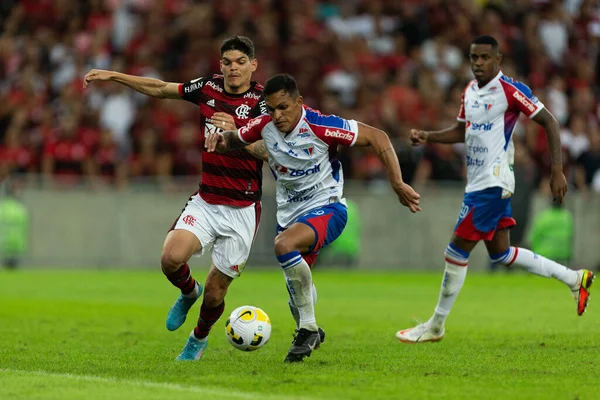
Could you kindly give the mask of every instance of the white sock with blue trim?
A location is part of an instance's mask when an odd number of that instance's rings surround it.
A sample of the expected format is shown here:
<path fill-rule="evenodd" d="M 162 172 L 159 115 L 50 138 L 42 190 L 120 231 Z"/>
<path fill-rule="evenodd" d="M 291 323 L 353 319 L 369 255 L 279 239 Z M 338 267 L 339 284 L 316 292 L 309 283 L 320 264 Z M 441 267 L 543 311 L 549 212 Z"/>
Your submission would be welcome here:
<path fill-rule="evenodd" d="M 449 244 L 445 252 L 445 269 L 439 297 L 434 313 L 433 317 L 428 321 L 430 326 L 435 330 L 441 330 L 450 311 L 464 283 L 466 277 L 467 271 L 469 253 L 465 252 L 452 244 Z"/>
<path fill-rule="evenodd" d="M 296 306 L 293 298 L 290 293 L 290 296 L 288 300 L 288 304 L 293 317 L 296 323 L 296 327 L 299 327 L 300 319 L 298 307 Z M 313 305 L 316 305 L 317 301 L 317 294 L 316 287 L 313 281 L 312 289 L 313 301 Z M 288 292 L 290 292 L 289 287 L 288 288 Z M 287 287 L 287 283 L 286 281 L 286 285 Z"/>
<path fill-rule="evenodd" d="M 304 328 L 314 332 L 318 330 L 314 313 L 313 293 L 312 274 L 309 266 L 298 251 L 294 251 L 277 257 L 284 274 L 290 293 L 299 313 L 299 328 Z"/>
<path fill-rule="evenodd" d="M 494 255 L 490 255 L 490 260 L 495 264 L 500 264 L 509 266 L 513 265 L 525 270 L 530 273 L 549 278 L 554 278 L 564 283 L 572 289 L 577 286 L 579 277 L 576 271 L 537 254 L 528 249 L 515 247 L 511 246 L 505 253 Z"/>

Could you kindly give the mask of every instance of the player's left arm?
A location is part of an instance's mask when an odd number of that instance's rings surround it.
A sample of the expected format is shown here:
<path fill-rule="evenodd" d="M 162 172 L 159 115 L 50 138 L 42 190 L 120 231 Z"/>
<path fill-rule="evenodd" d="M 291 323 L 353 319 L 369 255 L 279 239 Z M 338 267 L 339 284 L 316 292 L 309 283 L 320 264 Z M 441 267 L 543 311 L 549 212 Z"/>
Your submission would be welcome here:
<path fill-rule="evenodd" d="M 384 165 L 390 182 L 394 190 L 397 194 L 401 203 L 409 208 L 414 213 L 422 210 L 419 205 L 420 195 L 409 185 L 403 181 L 399 161 L 395 150 L 387 134 L 383 131 L 358 121 L 358 134 L 354 146 L 372 147 Z"/>
<path fill-rule="evenodd" d="M 544 128 L 549 146 L 552 164 L 550 184 L 554 201 L 561 203 L 568 189 L 567 182 L 563 172 L 562 153 L 562 149 L 560 135 L 560 125 L 554 116 L 546 108 L 542 108 L 532 119 Z"/>

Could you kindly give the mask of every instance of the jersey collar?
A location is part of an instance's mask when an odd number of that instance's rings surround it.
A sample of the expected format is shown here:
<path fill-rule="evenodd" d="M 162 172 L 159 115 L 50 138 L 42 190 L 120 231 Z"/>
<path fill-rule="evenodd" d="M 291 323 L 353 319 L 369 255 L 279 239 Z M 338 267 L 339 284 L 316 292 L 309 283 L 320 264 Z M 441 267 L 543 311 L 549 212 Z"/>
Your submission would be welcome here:
<path fill-rule="evenodd" d="M 492 84 L 496 84 L 498 81 L 503 75 L 502 71 L 500 70 L 496 76 L 490 80 L 487 84 L 480 88 L 478 85 L 477 81 L 475 81 L 475 85 L 477 88 L 477 90 L 481 90 L 488 89 Z"/>

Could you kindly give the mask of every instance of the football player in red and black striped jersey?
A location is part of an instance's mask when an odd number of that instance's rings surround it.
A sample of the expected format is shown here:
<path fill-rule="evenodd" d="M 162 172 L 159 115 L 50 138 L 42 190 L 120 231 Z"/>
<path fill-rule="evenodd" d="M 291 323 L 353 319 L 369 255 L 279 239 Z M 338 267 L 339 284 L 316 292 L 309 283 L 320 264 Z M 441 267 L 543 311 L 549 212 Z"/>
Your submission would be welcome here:
<path fill-rule="evenodd" d="M 204 150 L 204 140 L 208 134 L 223 130 L 234 130 L 245 125 L 247 121 L 267 112 L 262 96 L 262 86 L 251 80 L 252 73 L 256 70 L 258 64 L 254 54 L 254 46 L 251 40 L 242 36 L 233 36 L 224 41 L 221 47 L 220 65 L 222 74 L 194 79 L 184 83 L 169 83 L 158 79 L 134 76 L 112 71 L 92 70 L 84 77 L 84 88 L 94 81 L 113 81 L 127 86 L 143 94 L 157 98 L 182 99 L 200 106 L 200 120 L 202 139 L 199 146 L 202 151 L 202 178 L 199 189 L 190 199 L 167 235 L 163 248 L 161 259 L 162 270 L 169 280 L 181 290 L 181 294 L 170 310 L 166 322 L 168 330 L 175 330 L 182 325 L 191 306 L 204 293 L 198 324 L 188 339 L 188 343 L 177 359 L 199 359 L 207 345 L 207 336 L 212 326 L 224 312 L 224 298 L 231 282 L 244 268 L 259 223 L 262 176 L 262 160 L 266 160 L 266 150 L 262 141 L 226 154 L 210 153 Z M 187 262 L 193 255 L 198 255 L 213 247 L 213 261 L 204 287 L 193 279 Z"/>

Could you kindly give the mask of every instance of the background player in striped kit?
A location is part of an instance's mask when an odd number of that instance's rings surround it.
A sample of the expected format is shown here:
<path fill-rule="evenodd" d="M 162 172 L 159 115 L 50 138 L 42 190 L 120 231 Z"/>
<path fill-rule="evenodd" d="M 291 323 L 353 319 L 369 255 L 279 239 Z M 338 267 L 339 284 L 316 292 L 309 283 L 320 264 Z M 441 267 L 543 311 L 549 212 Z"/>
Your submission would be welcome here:
<path fill-rule="evenodd" d="M 239 276 L 245 265 L 259 222 L 262 179 L 262 160 L 266 159 L 266 152 L 262 141 L 228 154 L 202 152 L 202 180 L 198 191 L 191 196 L 182 212 L 171 228 L 165 240 L 161 258 L 162 271 L 173 284 L 181 290 L 181 294 L 170 310 L 165 324 L 169 330 L 176 330 L 184 323 L 187 313 L 196 300 L 204 293 L 203 301 L 197 325 L 190 335 L 185 347 L 179 356 L 178 360 L 195 360 L 200 358 L 208 343 L 207 337 L 211 328 L 224 311 L 224 298 L 233 279 Z M 220 63 L 222 75 L 198 78 L 182 84 L 164 82 L 158 79 L 133 76 L 112 71 L 92 70 L 84 77 L 84 87 L 93 81 L 114 81 L 127 86 L 143 94 L 159 98 L 184 99 L 200 106 L 200 120 L 203 142 L 208 134 L 242 126 L 250 119 L 266 112 L 262 95 L 262 86 L 251 80 L 252 73 L 256 70 L 258 63 L 254 55 L 254 46 L 251 40 L 242 36 L 233 36 L 224 41 L 220 49 L 221 57 Z M 194 255 L 199 255 L 213 247 L 212 262 L 204 287 L 193 278 L 187 262 Z"/>

